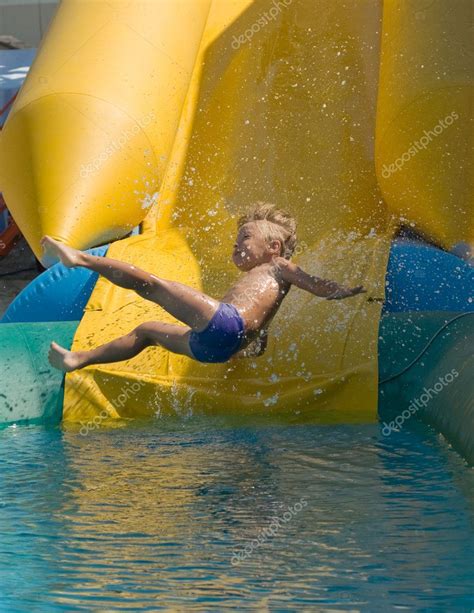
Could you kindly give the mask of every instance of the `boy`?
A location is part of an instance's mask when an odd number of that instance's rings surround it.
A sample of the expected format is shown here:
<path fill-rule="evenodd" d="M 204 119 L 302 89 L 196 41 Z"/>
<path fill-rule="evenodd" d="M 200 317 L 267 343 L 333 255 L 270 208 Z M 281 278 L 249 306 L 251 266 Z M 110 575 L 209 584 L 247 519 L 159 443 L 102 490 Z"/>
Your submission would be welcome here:
<path fill-rule="evenodd" d="M 130 359 L 149 346 L 160 345 L 171 352 L 182 354 L 201 362 L 225 362 L 234 357 L 245 357 L 260 355 L 265 351 L 268 326 L 292 285 L 327 299 L 340 299 L 366 292 L 362 286 L 347 288 L 335 282 L 309 275 L 289 260 L 296 246 L 296 222 L 290 215 L 270 204 L 259 203 L 238 221 L 238 233 L 232 257 L 234 264 L 245 273 L 219 301 L 183 284 L 163 279 L 123 262 L 104 257 L 93 256 L 72 248 L 47 236 L 40 240 L 46 254 L 57 256 L 66 267 L 81 266 L 97 272 L 119 286 L 133 290 L 144 298 L 158 304 L 185 325 L 177 325 L 158 322 L 143 323 L 126 335 L 89 351 L 70 352 L 52 341 L 48 359 L 55 368 L 68 372 L 93 364 L 115 362 Z"/>

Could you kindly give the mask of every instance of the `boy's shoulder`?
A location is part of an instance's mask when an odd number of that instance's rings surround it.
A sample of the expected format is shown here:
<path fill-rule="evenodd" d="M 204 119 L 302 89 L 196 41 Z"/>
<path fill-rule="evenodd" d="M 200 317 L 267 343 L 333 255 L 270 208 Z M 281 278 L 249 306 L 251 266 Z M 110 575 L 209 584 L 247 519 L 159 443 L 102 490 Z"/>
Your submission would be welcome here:
<path fill-rule="evenodd" d="M 273 274 L 278 281 L 291 284 L 293 283 L 296 276 L 300 270 L 298 266 L 290 260 L 280 256 L 273 259 L 272 270 Z"/>
<path fill-rule="evenodd" d="M 270 262 L 260 264 L 251 269 L 247 274 L 255 275 L 267 275 L 272 277 L 279 282 L 284 282 L 289 273 L 297 269 L 297 266 L 285 258 L 281 257 L 276 257 Z"/>
<path fill-rule="evenodd" d="M 279 274 L 281 267 L 279 264 L 274 261 L 270 262 L 267 262 L 256 266 L 249 272 L 253 272 L 254 274 L 258 274 L 274 276 Z"/>
<path fill-rule="evenodd" d="M 272 263 L 270 262 L 264 262 L 266 263 L 259 264 L 250 269 L 248 272 L 253 273 L 266 273 L 272 270 Z"/>
<path fill-rule="evenodd" d="M 262 274 L 268 275 L 275 279 L 280 285 L 286 285 L 289 281 L 289 277 L 292 271 L 297 268 L 291 261 L 285 258 L 281 257 L 275 257 L 272 261 L 261 265 Z"/>
<path fill-rule="evenodd" d="M 274 258 L 271 265 L 273 271 L 281 275 L 293 271 L 297 269 L 297 266 L 290 260 L 280 256 Z"/>

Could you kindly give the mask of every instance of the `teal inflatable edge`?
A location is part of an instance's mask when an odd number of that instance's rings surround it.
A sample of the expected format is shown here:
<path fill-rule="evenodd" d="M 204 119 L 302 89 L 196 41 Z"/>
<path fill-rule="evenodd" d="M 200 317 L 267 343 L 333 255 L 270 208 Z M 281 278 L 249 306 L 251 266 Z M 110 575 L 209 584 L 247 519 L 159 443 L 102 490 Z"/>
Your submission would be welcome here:
<path fill-rule="evenodd" d="M 470 465 L 474 465 L 474 356 L 473 349 L 474 313 L 466 312 L 429 311 L 425 312 L 391 313 L 383 316 L 380 323 L 379 350 L 379 413 L 383 436 L 395 437 L 415 419 L 428 424 L 444 436 L 447 442 L 462 455 Z"/>
<path fill-rule="evenodd" d="M 0 325 L 0 342 L 2 367 L 0 373 L 0 428 L 14 424 L 58 424 L 62 418 L 64 374 L 50 365 L 47 358 L 50 344 L 52 339 L 64 346 L 71 347 L 74 335 L 79 322 L 58 322 L 13 323 Z"/>

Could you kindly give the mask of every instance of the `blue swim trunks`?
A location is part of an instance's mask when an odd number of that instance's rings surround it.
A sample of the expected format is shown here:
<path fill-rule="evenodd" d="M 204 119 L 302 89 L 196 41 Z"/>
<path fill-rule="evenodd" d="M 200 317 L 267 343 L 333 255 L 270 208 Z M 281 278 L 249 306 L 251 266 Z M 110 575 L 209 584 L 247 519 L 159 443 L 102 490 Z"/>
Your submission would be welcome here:
<path fill-rule="evenodd" d="M 206 328 L 199 332 L 191 332 L 189 339 L 189 345 L 192 353 L 196 360 L 203 362 L 225 362 L 234 354 L 238 351 L 242 343 L 244 336 L 244 323 L 237 309 L 234 305 L 226 303 L 220 303 L 218 309 Z"/>

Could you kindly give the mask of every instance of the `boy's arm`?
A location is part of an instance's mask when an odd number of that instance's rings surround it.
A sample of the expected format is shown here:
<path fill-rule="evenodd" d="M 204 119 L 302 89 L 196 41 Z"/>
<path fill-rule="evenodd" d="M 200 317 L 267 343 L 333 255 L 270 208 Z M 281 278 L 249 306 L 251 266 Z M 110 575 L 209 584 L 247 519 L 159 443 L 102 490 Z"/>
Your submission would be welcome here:
<path fill-rule="evenodd" d="M 334 299 L 340 299 L 350 297 L 367 291 L 361 285 L 351 288 L 341 285 L 334 281 L 323 279 L 316 276 L 310 275 L 293 263 L 283 258 L 278 258 L 277 265 L 284 280 L 296 286 L 317 296 L 325 298 L 329 300 Z"/>

